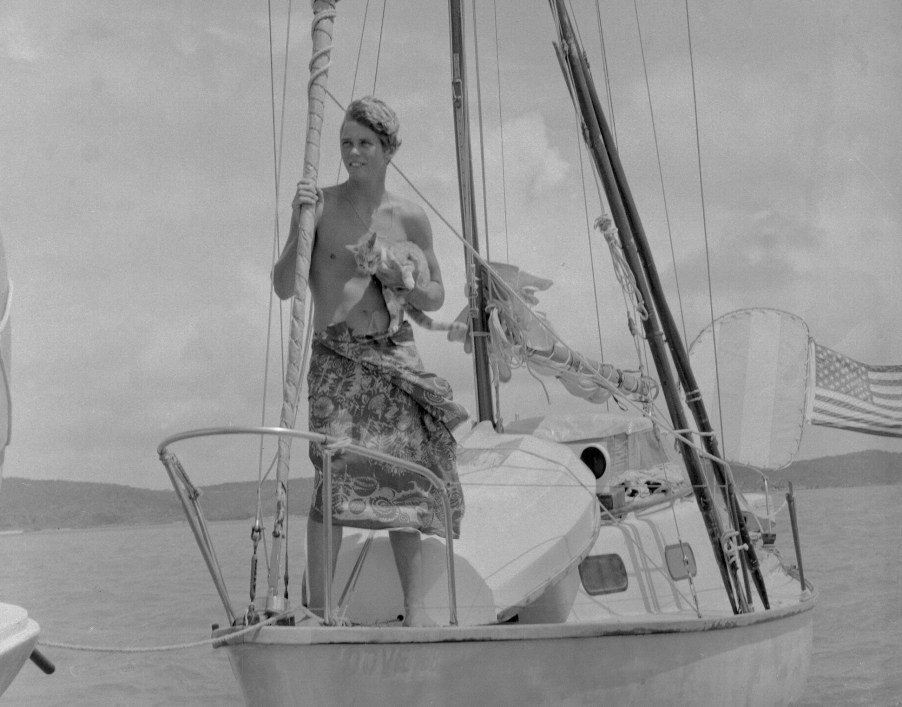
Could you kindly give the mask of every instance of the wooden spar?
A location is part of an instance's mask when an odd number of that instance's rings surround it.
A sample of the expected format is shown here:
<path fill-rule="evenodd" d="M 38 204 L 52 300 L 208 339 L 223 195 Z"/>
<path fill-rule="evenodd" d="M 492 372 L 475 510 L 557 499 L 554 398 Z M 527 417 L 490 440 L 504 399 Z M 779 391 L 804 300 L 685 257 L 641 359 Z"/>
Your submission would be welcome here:
<path fill-rule="evenodd" d="M 568 13 L 562 0 L 551 0 L 560 31 L 562 63 L 568 67 L 574 93 L 586 132 L 585 138 L 605 189 L 613 217 L 618 229 L 624 254 L 636 280 L 636 285 L 647 305 L 648 316 L 643 325 L 671 418 L 676 429 L 685 431 L 687 424 L 678 389 L 665 348 L 664 335 L 658 319 L 658 299 L 650 293 L 649 273 L 640 259 L 633 229 L 639 217 L 627 213 L 622 187 L 615 174 L 612 163 L 617 152 L 603 137 L 602 124 L 606 124 L 603 114 L 597 112 L 590 98 L 591 81 L 581 48 L 573 32 Z M 722 544 L 723 530 L 698 454 L 692 446 L 680 441 L 682 455 L 696 496 L 734 613 L 748 610 L 741 591 L 735 566 L 729 562 Z"/>
<path fill-rule="evenodd" d="M 488 282 L 488 273 L 473 255 L 479 251 L 473 179 L 465 62 L 463 9 L 460 0 L 449 0 L 449 8 L 451 39 L 452 85 L 459 188 L 461 205 L 463 236 L 469 247 L 465 249 L 465 256 L 468 290 L 470 333 L 473 337 L 474 369 L 478 419 L 482 421 L 489 420 L 496 424 L 493 406 L 488 348 L 488 316 L 486 307 Z"/>
<path fill-rule="evenodd" d="M 301 380 L 306 308 L 306 298 L 315 225 L 315 206 L 303 204 L 300 211 L 299 232 L 295 264 L 294 295 L 292 299 L 287 362 L 280 427 L 293 430 L 296 420 Z M 335 6 L 336 0 L 313 0 L 313 45 L 308 86 L 308 115 L 303 170 L 303 177 L 316 180 L 318 173 L 321 138 Z M 289 471 L 291 436 L 283 436 L 279 438 L 276 483 L 276 507 L 268 577 L 267 612 L 277 613 L 285 609 L 284 599 L 278 595 L 283 566 L 283 542 L 287 512 L 287 480 Z"/>
<path fill-rule="evenodd" d="M 698 428 L 704 449 L 712 459 L 712 466 L 717 484 L 720 488 L 734 526 L 738 530 L 754 583 L 765 608 L 769 608 L 769 601 L 759 562 L 735 493 L 732 481 L 721 458 L 716 438 L 683 342 L 669 306 L 663 294 L 663 289 L 649 244 L 618 154 L 614 148 L 613 136 L 607 123 L 593 82 L 589 80 L 587 84 L 590 99 L 602 133 L 602 142 L 606 145 L 618 190 L 622 197 L 633 235 L 638 257 L 646 274 L 654 306 L 658 313 L 680 383 L 685 393 L 685 401 L 691 412 Z"/>

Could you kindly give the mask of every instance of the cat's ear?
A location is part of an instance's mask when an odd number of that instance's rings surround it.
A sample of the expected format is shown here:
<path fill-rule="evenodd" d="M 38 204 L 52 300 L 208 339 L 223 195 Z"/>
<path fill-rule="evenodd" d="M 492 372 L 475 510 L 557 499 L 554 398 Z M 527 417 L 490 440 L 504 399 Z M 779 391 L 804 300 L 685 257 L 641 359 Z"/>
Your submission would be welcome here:
<path fill-rule="evenodd" d="M 346 249 L 353 254 L 357 254 L 358 250 L 358 246 L 356 245 L 345 245 Z"/>
<path fill-rule="evenodd" d="M 374 229 L 371 234 L 367 241 L 367 247 L 372 248 L 375 246 L 377 235 L 376 231 Z"/>

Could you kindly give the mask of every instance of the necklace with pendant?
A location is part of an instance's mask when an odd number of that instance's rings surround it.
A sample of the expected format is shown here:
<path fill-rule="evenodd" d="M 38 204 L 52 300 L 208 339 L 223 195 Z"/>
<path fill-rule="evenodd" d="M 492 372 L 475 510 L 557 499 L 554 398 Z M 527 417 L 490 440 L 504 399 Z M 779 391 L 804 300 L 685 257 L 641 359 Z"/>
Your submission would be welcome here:
<path fill-rule="evenodd" d="M 351 207 L 360 222 L 368 231 L 372 231 L 372 224 L 375 213 L 378 209 L 378 205 L 371 210 L 369 220 L 365 219 L 347 192 L 347 183 L 342 184 L 341 192 L 342 196 Z M 394 220 L 394 204 L 391 204 L 390 213 L 392 227 L 393 226 Z"/>

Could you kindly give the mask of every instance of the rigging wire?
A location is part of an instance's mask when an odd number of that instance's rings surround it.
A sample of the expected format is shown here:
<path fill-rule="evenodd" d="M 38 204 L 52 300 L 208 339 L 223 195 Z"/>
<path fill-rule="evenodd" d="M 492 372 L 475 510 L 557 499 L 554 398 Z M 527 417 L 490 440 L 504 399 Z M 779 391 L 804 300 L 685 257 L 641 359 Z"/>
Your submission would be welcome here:
<path fill-rule="evenodd" d="M 268 3 L 270 68 L 272 137 L 273 144 L 274 194 L 274 231 L 272 259 L 274 263 L 280 253 L 280 222 L 279 215 L 280 185 L 284 136 L 284 132 L 290 34 L 291 0 L 288 3 L 288 14 L 289 20 L 286 25 L 285 46 L 285 58 L 283 69 L 281 108 L 277 127 L 276 115 L 274 47 L 271 0 Z M 263 404 L 261 418 L 261 426 L 265 420 L 269 367 L 270 346 L 272 323 L 272 313 L 274 302 L 274 294 L 270 286 L 269 291 L 269 306 L 264 373 Z M 282 366 L 284 370 L 284 351 L 282 357 Z M 279 308 L 281 328 L 281 308 Z"/>
<path fill-rule="evenodd" d="M 650 118 L 653 141 L 667 233 L 674 273 L 677 301 L 680 313 L 680 319 L 684 341 L 687 341 L 686 327 L 674 243 L 672 227 L 664 178 L 657 129 L 657 123 L 655 115 L 642 30 L 637 0 L 633 0 L 639 48 L 641 58 Z"/>
<path fill-rule="evenodd" d="M 361 26 L 360 35 L 358 41 L 358 49 L 354 69 L 352 84 L 352 94 L 357 85 L 358 78 L 361 61 L 361 56 L 363 49 L 365 32 L 367 25 L 367 21 L 369 14 L 370 0 L 367 0 L 365 7 L 363 20 Z M 378 63 L 378 55 L 377 57 L 377 65 Z"/>
<path fill-rule="evenodd" d="M 604 35 L 604 24 L 601 13 L 599 0 L 596 0 L 595 5 L 596 22 L 603 69 L 606 98 L 608 105 L 609 123 L 614 144 L 612 149 L 619 150 L 619 142 L 615 116 L 616 115 L 613 91 L 608 59 L 608 53 Z M 643 371 L 650 369 L 650 354 L 649 347 L 642 334 L 642 328 L 634 323 L 645 316 L 640 314 L 637 302 L 624 291 L 623 293 L 627 311 L 631 313 L 630 327 L 638 360 Z M 615 272 L 618 267 L 615 262 Z M 620 252 L 620 258 L 624 257 Z"/>
<path fill-rule="evenodd" d="M 699 190 L 700 194 L 700 205 L 702 216 L 702 224 L 707 281 L 709 312 L 709 322 L 712 330 L 714 363 L 715 385 L 717 396 L 718 415 L 721 441 L 724 441 L 722 398 L 720 391 L 719 364 L 717 353 L 717 346 L 716 331 L 714 327 L 715 316 L 714 311 L 710 251 L 707 226 L 706 205 L 702 167 L 698 113 L 697 87 L 690 17 L 688 0 L 684 0 L 692 88 L 693 110 L 695 117 L 696 150 L 697 156 Z M 721 455 L 726 457 L 726 450 L 721 450 Z"/>
<path fill-rule="evenodd" d="M 476 82 L 477 111 L 479 134 L 479 157 L 483 203 L 484 237 L 486 256 L 486 261 L 491 259 L 491 241 L 489 227 L 488 204 L 484 132 L 484 124 L 482 102 L 481 73 L 481 63 L 479 57 L 479 44 L 476 0 L 472 0 L 472 26 L 474 46 L 474 57 Z M 501 423 L 502 419 L 500 387 L 500 381 L 496 378 L 494 382 L 495 394 L 493 395 L 495 419 Z M 505 186 L 502 182 L 502 192 L 506 191 Z"/>
<path fill-rule="evenodd" d="M 476 112 L 478 120 L 479 148 L 479 158 L 483 203 L 484 239 L 486 252 L 485 256 L 487 260 L 491 260 L 491 243 L 489 235 L 488 208 L 487 183 L 485 163 L 485 146 L 481 80 L 481 64 L 479 56 L 479 45 L 476 0 L 471 0 L 472 14 L 472 20 L 471 24 L 473 33 L 477 107 Z"/>
<path fill-rule="evenodd" d="M 673 234 L 663 173 L 658 136 L 647 63 L 637 0 L 634 0 L 633 4 L 644 77 L 657 166 L 663 206 L 674 274 L 676 292 L 684 341 L 687 340 L 685 317 L 674 245 Z M 696 589 L 682 537 L 680 531 L 680 526 L 674 506 L 672 507 L 674 526 L 676 530 L 683 563 L 685 568 L 697 615 L 701 619 L 701 613 Z"/>
<path fill-rule="evenodd" d="M 634 323 L 640 316 L 637 303 L 618 273 L 618 260 L 613 249 L 612 254 L 615 273 L 621 284 L 621 295 L 630 325 L 630 329 L 640 370 L 644 372 L 649 369 L 649 355 L 648 348 L 638 328 Z M 595 1 L 595 9 L 597 32 L 605 82 L 605 90 L 611 127 L 616 149 L 617 137 L 613 117 L 613 96 L 608 68 L 607 51 L 604 39 L 603 23 L 601 17 L 599 2 Z M 596 225 L 608 215 L 605 192 L 600 182 L 600 176 L 593 170 L 594 180 L 603 218 L 596 220 Z M 598 297 L 596 281 L 596 270 L 593 257 L 592 262 L 593 287 L 595 291 L 596 311 L 596 318 L 598 330 L 599 346 L 603 360 L 604 356 L 601 329 L 600 313 L 597 306 Z M 586 149 L 582 140 L 577 136 L 582 174 L 583 149 Z M 574 111 L 577 123 L 581 123 L 578 111 Z M 589 242 L 590 255 L 593 251 L 591 236 Z M 574 28 L 579 35 L 579 23 Z M 591 228 L 587 225 L 587 232 L 591 235 Z M 571 14 L 576 17 L 571 3 Z M 584 204 L 587 202 L 584 186 Z M 602 228 L 599 232 L 607 238 Z M 609 241 L 609 250 L 613 247 Z"/>
<path fill-rule="evenodd" d="M 370 4 L 370 0 L 367 0 L 364 10 L 363 20 L 361 24 L 360 33 L 357 44 L 357 53 L 355 61 L 351 89 L 351 97 L 355 96 L 357 88 L 365 35 L 368 22 Z M 335 184 L 340 180 L 343 164 L 340 153 L 337 157 L 337 163 L 335 173 Z M 375 92 L 375 80 L 374 85 L 373 92 Z M 377 54 L 377 66 L 379 57 Z"/>
<path fill-rule="evenodd" d="M 364 14 L 357 45 L 357 50 L 351 87 L 351 97 L 348 102 L 356 96 L 359 81 L 364 41 L 369 20 L 370 0 L 367 0 L 364 10 Z M 372 86 L 369 92 L 370 96 L 376 94 L 379 67 L 381 60 L 381 50 L 387 11 L 387 0 L 384 0 L 382 8 L 379 35 L 376 53 L 375 69 Z M 344 166 L 340 154 L 337 158 L 334 183 L 338 183 Z M 340 108 L 342 104 L 330 94 L 329 94 Z"/>
<path fill-rule="evenodd" d="M 580 180 L 583 199 L 586 238 L 589 255 L 589 261 L 595 310 L 596 330 L 600 355 L 604 360 L 604 342 L 603 342 L 600 310 L 598 306 L 599 296 L 598 279 L 592 233 L 592 220 L 589 213 L 588 192 L 586 182 L 584 158 L 584 146 L 579 137 L 579 118 L 574 112 L 574 121 L 576 125 L 575 136 L 577 144 L 577 152 L 579 163 Z M 600 199 L 602 215 L 607 214 L 603 199 Z M 600 188 L 597 178 L 593 179 L 600 198 Z"/>
<path fill-rule="evenodd" d="M 600 3 L 596 0 L 595 4 L 596 16 L 596 22 L 602 59 L 602 65 L 605 87 L 605 91 L 608 104 L 608 112 L 610 125 L 616 147 L 617 139 L 617 134 L 614 107 L 613 104 L 613 94 L 611 86 L 610 73 L 607 60 L 607 54 L 600 8 Z"/>
<path fill-rule="evenodd" d="M 584 147 L 583 142 L 579 137 L 581 121 L 578 111 L 574 111 L 575 132 L 579 165 L 580 178 L 583 200 L 590 271 L 592 280 L 593 298 L 595 305 L 596 332 L 600 357 L 604 361 L 604 345 L 602 333 L 601 313 L 598 304 L 599 299 L 598 276 L 594 253 L 591 219 L 589 215 L 588 194 L 586 183 L 584 160 Z M 606 214 L 606 209 L 604 192 L 596 174 L 594 180 L 597 196 L 602 215 Z M 575 30 L 579 34 L 578 22 Z M 572 2 L 569 10 L 573 13 Z M 553 3 L 552 12 L 556 15 Z M 568 78 L 568 90 L 570 86 Z"/>
<path fill-rule="evenodd" d="M 280 186 L 284 149 L 285 112 L 287 101 L 287 82 L 290 51 L 290 32 L 292 15 L 292 0 L 288 0 L 285 39 L 281 105 L 277 126 L 276 112 L 274 53 L 273 16 L 271 0 L 268 5 L 270 67 L 274 181 L 274 230 L 272 260 L 273 265 L 280 254 L 280 225 L 279 216 Z M 269 382 L 273 310 L 276 302 L 274 291 L 270 285 L 268 312 L 262 399 L 261 426 L 265 426 Z M 261 437 L 258 458 L 257 503 L 252 540 L 262 528 L 262 485 L 264 480 L 269 477 L 275 466 L 277 455 L 273 457 L 264 475 L 263 469 L 264 441 Z M 285 368 L 284 323 L 283 308 L 278 306 L 279 318 L 281 369 L 284 387 Z M 306 369 L 312 336 L 312 328 L 305 328 L 305 342 L 301 370 Z M 312 321 L 312 302 L 307 302 L 307 321 Z M 287 595 L 288 575 L 288 566 L 286 562 L 285 573 L 285 589 Z M 269 554 L 265 551 L 264 558 L 269 572 Z M 299 399 L 301 389 L 298 385 L 296 393 Z M 254 542 L 254 559 L 258 546 Z M 267 545 L 264 533 L 263 540 L 265 550 Z M 285 550 L 287 558 L 287 537 Z"/>
<path fill-rule="evenodd" d="M 497 0 L 493 0 L 493 16 L 495 43 L 496 77 L 498 88 L 498 111 L 499 133 L 500 164 L 502 188 L 502 212 L 505 255 L 505 262 L 510 262 L 510 252 L 508 228 L 508 209 L 506 187 L 506 177 L 504 128 L 501 74 L 500 69 L 500 49 L 499 26 L 497 14 Z"/>
<path fill-rule="evenodd" d="M 632 313 L 630 320 L 630 328 L 641 373 L 649 369 L 649 353 L 647 343 L 642 335 L 639 327 L 635 327 L 633 323 L 638 316 L 637 302 L 633 302 L 624 288 L 625 284 L 621 280 L 621 291 L 628 313 Z M 605 84 L 610 110 L 613 118 L 613 95 L 611 90 L 607 64 L 603 30 L 599 6 L 596 0 L 596 18 L 605 74 Z M 604 209 L 604 191 L 599 183 L 600 175 L 596 174 L 596 187 L 599 191 L 599 198 Z M 653 396 L 645 403 L 651 411 L 655 409 L 659 417 L 663 417 L 660 410 L 656 410 Z M 585 46 L 582 40 L 578 22 L 574 24 L 573 29 L 580 45 Z M 611 147 L 616 150 L 617 139 L 612 120 L 611 125 L 614 143 Z M 556 23 L 559 19 L 553 2 L 551 2 L 552 10 Z M 568 0 L 571 15 L 576 16 L 572 6 L 572 2 Z M 568 86 L 572 94 L 572 79 L 568 77 Z M 641 414 L 651 416 L 643 409 Z M 603 219 L 599 219 L 596 224 L 603 223 Z M 617 269 L 617 260 L 615 256 L 615 269 Z M 616 255 L 612 249 L 612 256 Z M 619 401 L 619 396 L 614 399 Z M 613 246 L 609 241 L 609 247 Z"/>
<path fill-rule="evenodd" d="M 273 21 L 272 2 L 267 2 L 268 18 L 270 73 L 270 94 L 273 150 L 274 190 L 274 223 L 273 246 L 271 257 L 274 265 L 281 249 L 279 210 L 287 86 L 292 0 L 288 0 L 288 17 L 286 25 L 281 104 L 277 126 Z M 262 436 L 259 443 L 255 517 L 251 535 L 253 543 L 252 570 L 250 593 L 252 602 L 256 591 L 257 546 L 261 536 L 266 549 L 266 540 L 262 528 L 263 511 L 262 484 L 274 467 L 274 460 L 263 474 L 264 442 Z M 280 341 L 284 341 L 283 308 L 276 306 L 273 288 L 269 285 L 268 308 L 261 410 L 261 426 L 265 426 L 266 413 L 268 406 L 268 394 L 272 337 L 273 310 L 278 308 L 279 318 Z M 285 373 L 284 346 L 280 346 L 281 358 L 281 372 Z M 269 567 L 269 555 L 264 551 L 264 559 L 268 573 Z"/>
<path fill-rule="evenodd" d="M 577 144 L 580 169 L 580 175 L 583 195 L 584 213 L 586 221 L 586 230 L 593 290 L 593 300 L 595 304 L 597 336 L 600 356 L 604 361 L 604 343 L 602 333 L 601 313 L 598 304 L 599 299 L 598 274 L 595 262 L 591 219 L 589 215 L 584 160 L 584 152 L 586 148 L 579 135 L 580 130 L 580 119 L 578 111 L 574 110 L 574 117 L 576 125 L 575 135 Z M 603 190 L 598 178 L 593 169 L 593 177 L 602 217 L 608 214 Z M 599 35 L 605 75 L 607 75 L 607 65 L 600 23 L 599 23 Z M 598 4 L 596 0 L 596 14 L 598 14 Z M 571 13 L 573 12 L 571 4 Z"/>
<path fill-rule="evenodd" d="M 274 188 L 274 227 L 272 263 L 277 259 L 280 251 L 280 224 L 279 215 L 280 185 L 283 149 L 290 35 L 291 0 L 288 3 L 288 19 L 286 26 L 281 105 L 277 129 L 276 112 L 275 83 L 274 42 L 272 14 L 272 4 L 269 0 L 268 5 L 269 50 L 270 66 L 270 92 L 273 150 Z M 275 307 L 275 297 L 272 287 L 268 287 L 269 292 L 268 303 L 267 328 L 261 409 L 261 426 L 265 426 L 266 412 L 268 405 L 268 395 L 272 333 L 273 311 Z M 263 470 L 264 442 L 261 437 L 258 455 L 257 504 L 255 519 L 255 532 L 262 519 L 262 500 L 260 492 L 264 477 Z M 282 308 L 278 307 L 280 326 L 280 333 L 283 329 L 282 322 Z M 284 346 L 280 346 L 282 361 L 281 367 L 284 371 Z"/>
<path fill-rule="evenodd" d="M 384 0 L 383 4 L 381 20 L 378 41 L 377 48 L 377 52 L 373 82 L 373 87 L 372 92 L 375 93 L 378 77 L 382 43 L 385 24 L 385 19 L 387 12 L 387 4 L 388 0 Z"/>

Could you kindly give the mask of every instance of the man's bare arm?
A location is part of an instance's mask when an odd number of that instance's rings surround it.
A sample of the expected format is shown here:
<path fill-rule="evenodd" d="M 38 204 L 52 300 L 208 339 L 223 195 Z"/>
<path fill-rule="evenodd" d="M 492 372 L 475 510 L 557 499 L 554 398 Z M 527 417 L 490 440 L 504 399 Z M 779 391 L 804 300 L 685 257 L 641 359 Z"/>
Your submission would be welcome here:
<path fill-rule="evenodd" d="M 299 230 L 299 211 L 293 210 L 289 237 L 280 256 L 274 266 L 272 276 L 274 290 L 277 296 L 283 300 L 290 298 L 294 293 L 294 285 L 296 261 L 296 253 Z"/>
<path fill-rule="evenodd" d="M 445 294 L 440 267 L 434 252 L 431 228 L 428 218 L 423 210 L 418 207 L 409 217 L 409 221 L 406 225 L 409 240 L 419 246 L 423 252 L 430 270 L 431 281 L 424 288 L 417 287 L 406 294 L 407 301 L 412 305 L 423 311 L 436 311 L 443 305 Z"/>
<path fill-rule="evenodd" d="M 292 203 L 292 216 L 288 239 L 279 258 L 274 266 L 272 276 L 274 290 L 279 298 L 284 300 L 290 298 L 294 293 L 294 285 L 296 265 L 296 252 L 299 233 L 300 209 L 302 204 L 311 204 L 316 206 L 315 221 L 319 221 L 323 207 L 323 195 L 321 190 L 317 188 L 314 180 L 302 179 L 298 184 L 298 188 Z"/>

